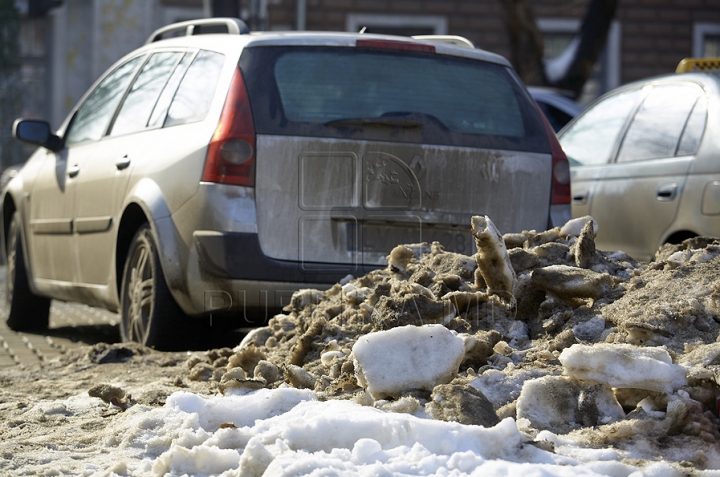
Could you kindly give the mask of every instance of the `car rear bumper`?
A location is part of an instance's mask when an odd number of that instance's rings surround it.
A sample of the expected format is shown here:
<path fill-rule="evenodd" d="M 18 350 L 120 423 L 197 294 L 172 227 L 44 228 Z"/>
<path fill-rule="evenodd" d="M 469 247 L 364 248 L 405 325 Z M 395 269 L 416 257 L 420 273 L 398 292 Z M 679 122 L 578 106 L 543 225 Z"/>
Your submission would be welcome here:
<path fill-rule="evenodd" d="M 304 288 L 327 289 L 349 275 L 359 276 L 381 266 L 365 266 L 350 264 L 306 263 L 276 260 L 266 256 L 262 251 L 256 234 L 236 232 L 194 231 L 191 257 L 197 253 L 197 268 L 191 266 L 188 272 L 189 288 L 194 315 L 225 313 L 240 314 L 248 324 L 261 324 L 280 308 L 289 304 L 293 293 Z"/>
<path fill-rule="evenodd" d="M 333 284 L 350 274 L 358 276 L 380 267 L 356 264 L 342 264 L 287 261 L 274 259 L 264 255 L 259 243 L 257 234 L 249 233 L 204 231 L 196 231 L 192 234 L 202 267 L 208 272 L 219 277 L 246 280 L 294 282 L 301 283 L 311 282 Z"/>

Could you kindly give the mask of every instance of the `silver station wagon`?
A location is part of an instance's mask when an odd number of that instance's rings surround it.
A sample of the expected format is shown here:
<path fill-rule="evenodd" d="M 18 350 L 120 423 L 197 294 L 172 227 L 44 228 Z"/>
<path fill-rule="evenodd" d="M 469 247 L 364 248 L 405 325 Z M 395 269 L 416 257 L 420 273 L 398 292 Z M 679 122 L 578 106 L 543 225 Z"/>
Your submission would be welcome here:
<path fill-rule="evenodd" d="M 469 231 L 471 215 L 488 214 L 503 233 L 544 228 L 569 218 L 569 166 L 556 137 L 507 61 L 455 37 L 415 38 L 364 34 L 291 32 L 251 33 L 236 19 L 206 19 L 171 25 L 154 32 L 145 45 L 116 62 L 89 90 L 56 133 L 42 120 L 18 120 L 13 128 L 17 139 L 40 146 L 7 188 L 2 202 L 8 261 L 8 323 L 14 330 L 47 328 L 49 299 L 80 302 L 121 312 L 121 338 L 164 349 L 182 347 L 211 330 L 207 317 L 232 319 L 246 326 L 262 324 L 271 311 L 287 304 L 293 291 L 308 287 L 324 289 L 350 274 L 356 277 L 385 264 L 385 257 L 396 244 L 439 241 L 447 250 L 470 254 L 474 251 Z"/>

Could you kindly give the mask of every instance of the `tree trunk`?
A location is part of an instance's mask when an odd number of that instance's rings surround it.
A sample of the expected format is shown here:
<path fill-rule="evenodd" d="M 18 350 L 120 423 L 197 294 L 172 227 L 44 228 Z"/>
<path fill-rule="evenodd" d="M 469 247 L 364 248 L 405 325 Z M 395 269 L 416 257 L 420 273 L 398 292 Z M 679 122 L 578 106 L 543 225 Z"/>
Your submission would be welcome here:
<path fill-rule="evenodd" d="M 510 40 L 511 54 L 510 60 L 520 77 L 526 84 L 541 85 L 547 84 L 543 63 L 544 44 L 542 35 L 537 26 L 531 3 L 521 0 L 500 0 L 505 12 L 505 19 Z"/>
<path fill-rule="evenodd" d="M 571 92 L 575 98 L 579 97 L 585 84 L 590 77 L 594 66 L 603 50 L 617 6 L 618 0 L 590 0 L 581 28 L 567 51 L 563 55 L 571 54 L 570 58 L 564 58 L 555 61 L 553 71 L 550 73 L 543 61 L 544 44 L 541 32 L 537 26 L 531 2 L 524 0 L 499 0 L 504 8 L 511 49 L 511 62 L 523 81 L 528 85 L 551 86 Z"/>
<path fill-rule="evenodd" d="M 610 27 L 615 14 L 618 0 L 591 0 L 579 33 L 575 41 L 577 46 L 568 68 L 560 78 L 553 82 L 552 86 L 573 92 L 576 98 L 580 95 L 584 85 L 591 76 L 593 68 L 604 48 Z"/>

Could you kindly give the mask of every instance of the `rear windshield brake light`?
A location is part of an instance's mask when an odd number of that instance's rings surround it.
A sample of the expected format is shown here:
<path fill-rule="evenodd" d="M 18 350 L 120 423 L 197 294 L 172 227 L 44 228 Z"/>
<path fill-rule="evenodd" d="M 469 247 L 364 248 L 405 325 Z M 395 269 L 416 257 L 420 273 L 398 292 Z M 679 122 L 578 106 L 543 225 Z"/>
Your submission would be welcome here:
<path fill-rule="evenodd" d="M 383 40 L 359 39 L 355 42 L 357 47 L 398 50 L 434 53 L 436 51 L 434 46 L 430 45 L 412 42 L 392 40 Z"/>

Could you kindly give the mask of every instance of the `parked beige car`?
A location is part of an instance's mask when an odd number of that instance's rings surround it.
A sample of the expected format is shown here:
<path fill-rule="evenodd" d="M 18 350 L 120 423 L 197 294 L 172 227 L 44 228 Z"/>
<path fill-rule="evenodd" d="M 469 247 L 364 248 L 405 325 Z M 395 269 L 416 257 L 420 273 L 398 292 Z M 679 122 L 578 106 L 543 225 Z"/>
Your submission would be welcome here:
<path fill-rule="evenodd" d="M 307 287 L 326 288 L 349 274 L 357 276 L 385 264 L 385 257 L 396 244 L 438 240 L 449 250 L 469 254 L 474 250 L 469 231 L 471 215 L 489 215 L 504 233 L 540 228 L 569 219 L 569 167 L 557 140 L 506 59 L 449 38 L 417 38 L 341 33 L 249 33 L 243 23 L 230 18 L 179 23 L 154 32 L 146 44 L 114 64 L 85 95 L 56 134 L 42 120 L 17 121 L 13 130 L 18 139 L 41 146 L 11 182 L 3 199 L 4 232 L 7 236 L 9 324 L 14 330 L 47 327 L 49 299 L 75 301 L 120 311 L 122 338 L 164 348 L 178 347 L 197 337 L 199 321 L 187 317 L 243 316 L 246 324 L 262 324 L 271 311 L 286 304 L 294 290 Z"/>
<path fill-rule="evenodd" d="M 600 98 L 559 133 L 559 139 L 571 163 L 572 213 L 575 218 L 591 214 L 599 224 L 596 245 L 605 250 L 623 250 L 638 260 L 651 260 L 660 245 L 667 243 L 678 243 L 687 238 L 701 235 L 720 236 L 720 144 L 717 139 L 720 128 L 720 77 L 717 72 L 690 72 L 667 75 L 626 85 Z"/>

